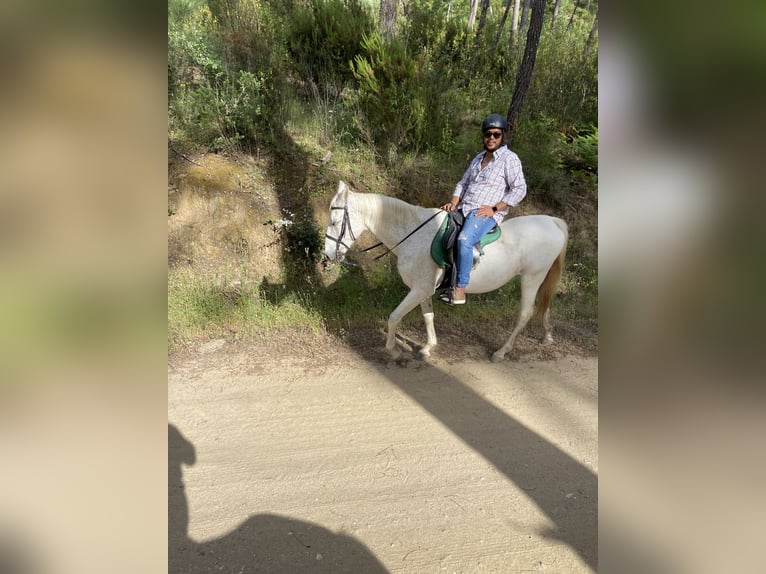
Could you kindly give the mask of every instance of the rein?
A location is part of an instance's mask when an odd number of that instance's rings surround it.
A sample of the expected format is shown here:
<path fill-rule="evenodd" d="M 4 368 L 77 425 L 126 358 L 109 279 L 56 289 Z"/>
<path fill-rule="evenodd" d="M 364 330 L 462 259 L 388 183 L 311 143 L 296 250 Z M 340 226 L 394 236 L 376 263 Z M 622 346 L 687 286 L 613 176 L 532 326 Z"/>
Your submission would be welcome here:
<path fill-rule="evenodd" d="M 377 260 L 391 252 L 397 247 L 432 220 L 442 212 L 438 211 L 419 225 L 395 245 L 392 248 L 388 249 L 383 253 L 375 257 L 374 260 Z M 379 243 L 378 245 L 374 246 L 375 248 L 383 243 Z"/>
<path fill-rule="evenodd" d="M 338 210 L 342 209 L 344 212 L 340 234 L 338 238 L 333 237 L 326 233 L 326 238 L 336 242 L 336 251 L 341 244 L 349 251 L 351 247 L 347 245 L 343 241 L 346 231 L 348 231 L 352 241 L 357 240 L 351 228 L 347 204 L 342 207 L 331 207 L 330 210 Z M 374 260 L 377 260 L 391 252 L 442 212 L 438 211 L 424 221 L 409 233 L 395 245 L 387 250 L 383 253 L 375 257 Z M 383 245 L 382 241 L 378 243 L 359 252 L 364 253 Z"/>

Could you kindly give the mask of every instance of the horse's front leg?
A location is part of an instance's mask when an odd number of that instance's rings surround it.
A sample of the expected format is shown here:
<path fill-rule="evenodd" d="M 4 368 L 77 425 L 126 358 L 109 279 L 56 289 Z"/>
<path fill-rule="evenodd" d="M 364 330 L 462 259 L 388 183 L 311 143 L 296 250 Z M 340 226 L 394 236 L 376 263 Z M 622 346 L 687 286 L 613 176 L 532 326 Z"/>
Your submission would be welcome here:
<path fill-rule="evenodd" d="M 419 304 L 425 300 L 426 294 L 419 290 L 412 289 L 403 300 L 390 315 L 388 321 L 388 326 L 386 348 L 394 360 L 401 358 L 402 351 L 396 343 L 396 330 L 403 317 Z"/>
<path fill-rule="evenodd" d="M 420 303 L 426 328 L 427 336 L 427 341 L 425 346 L 418 351 L 417 360 L 427 360 L 430 356 L 430 351 L 437 343 L 437 339 L 434 326 L 434 317 L 432 296 L 429 296 Z"/>

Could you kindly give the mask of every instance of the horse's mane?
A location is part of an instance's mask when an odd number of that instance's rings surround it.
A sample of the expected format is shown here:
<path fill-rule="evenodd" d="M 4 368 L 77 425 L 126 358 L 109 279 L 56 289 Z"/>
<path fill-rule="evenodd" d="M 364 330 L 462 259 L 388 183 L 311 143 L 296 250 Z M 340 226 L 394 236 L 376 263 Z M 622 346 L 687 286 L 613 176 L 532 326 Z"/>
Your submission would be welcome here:
<path fill-rule="evenodd" d="M 423 221 L 433 211 L 426 208 L 410 204 L 398 198 L 372 193 L 363 193 L 355 192 L 356 199 L 361 202 L 365 202 L 369 207 L 376 206 L 375 212 L 379 223 L 394 221 L 404 225 L 406 227 L 410 227 Z"/>

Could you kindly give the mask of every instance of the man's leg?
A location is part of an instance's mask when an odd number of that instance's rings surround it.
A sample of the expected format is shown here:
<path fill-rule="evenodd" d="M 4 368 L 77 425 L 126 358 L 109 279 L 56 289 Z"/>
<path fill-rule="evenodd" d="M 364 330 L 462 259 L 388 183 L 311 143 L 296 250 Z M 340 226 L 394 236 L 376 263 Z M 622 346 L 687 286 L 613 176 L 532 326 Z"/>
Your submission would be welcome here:
<path fill-rule="evenodd" d="M 471 268 L 473 263 L 473 248 L 480 240 L 482 236 L 492 230 L 496 223 L 493 218 L 485 218 L 481 216 L 476 216 L 475 212 L 471 212 L 466 218 L 465 222 L 457 240 L 458 245 L 457 262 L 457 278 L 456 287 L 454 295 L 456 300 L 460 300 L 464 299 L 464 289 L 469 284 Z"/>

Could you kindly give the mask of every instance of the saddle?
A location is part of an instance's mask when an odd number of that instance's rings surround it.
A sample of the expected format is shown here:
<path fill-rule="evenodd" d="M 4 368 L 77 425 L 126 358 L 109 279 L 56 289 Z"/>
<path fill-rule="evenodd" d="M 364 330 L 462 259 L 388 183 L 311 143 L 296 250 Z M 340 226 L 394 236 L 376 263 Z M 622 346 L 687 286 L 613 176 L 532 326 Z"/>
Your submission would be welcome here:
<path fill-rule="evenodd" d="M 445 273 L 442 282 L 437 288 L 454 287 L 456 282 L 457 270 L 455 263 L 456 257 L 457 238 L 465 219 L 464 215 L 459 211 L 448 212 L 448 216 L 436 234 L 431 245 L 431 255 L 436 264 L 445 269 Z M 483 236 L 479 242 L 474 248 L 473 268 L 478 264 L 480 256 L 484 254 L 482 248 L 499 239 L 501 232 L 499 225 L 495 228 Z"/>

